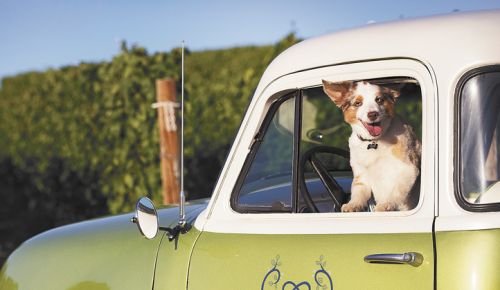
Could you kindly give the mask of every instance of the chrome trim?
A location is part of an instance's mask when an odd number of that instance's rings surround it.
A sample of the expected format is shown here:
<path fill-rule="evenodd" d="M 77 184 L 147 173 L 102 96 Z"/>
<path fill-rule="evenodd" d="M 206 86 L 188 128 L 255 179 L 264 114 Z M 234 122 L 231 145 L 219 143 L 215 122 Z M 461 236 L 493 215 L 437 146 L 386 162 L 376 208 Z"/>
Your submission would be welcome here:
<path fill-rule="evenodd" d="M 423 262 L 423 258 L 422 254 L 414 252 L 409 252 L 401 254 L 376 254 L 368 255 L 364 257 L 364 261 L 368 263 L 391 264 L 407 264 L 416 267 L 420 266 Z"/>

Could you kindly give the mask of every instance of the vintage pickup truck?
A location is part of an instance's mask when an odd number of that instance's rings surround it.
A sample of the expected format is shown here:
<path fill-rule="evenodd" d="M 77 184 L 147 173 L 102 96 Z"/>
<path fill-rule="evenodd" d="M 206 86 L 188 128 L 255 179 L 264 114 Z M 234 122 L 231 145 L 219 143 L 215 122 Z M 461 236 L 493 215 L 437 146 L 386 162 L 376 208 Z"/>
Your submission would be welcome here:
<path fill-rule="evenodd" d="M 26 241 L 10 256 L 0 273 L 0 290 L 18 290 L 265 289 L 500 289 L 500 11 L 483 11 L 376 24 L 306 40 L 286 50 L 269 65 L 256 90 L 210 200 L 190 202 L 182 206 L 180 221 L 177 206 L 156 211 L 149 200 L 141 199 L 137 205 L 137 212 L 83 222 L 50 230 Z M 347 140 L 351 132 L 340 111 L 323 92 L 322 81 L 365 81 L 401 91 L 394 110 L 413 127 L 422 145 L 417 205 L 405 211 L 382 211 L 342 212 L 339 207 L 349 200 L 353 178 Z M 384 178 L 384 170 L 380 170 L 380 182 L 393 182 Z"/>

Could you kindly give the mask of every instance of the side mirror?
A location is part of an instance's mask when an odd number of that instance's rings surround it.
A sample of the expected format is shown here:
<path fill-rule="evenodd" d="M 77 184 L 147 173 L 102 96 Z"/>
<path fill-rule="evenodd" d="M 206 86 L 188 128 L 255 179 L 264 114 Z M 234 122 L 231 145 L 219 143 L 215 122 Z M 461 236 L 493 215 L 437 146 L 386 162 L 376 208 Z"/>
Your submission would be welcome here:
<path fill-rule="evenodd" d="M 146 197 L 142 197 L 137 201 L 136 206 L 135 215 L 132 219 L 132 222 L 136 223 L 142 235 L 148 239 L 153 239 L 157 234 L 159 229 L 159 225 L 157 213 L 153 203 L 150 199 Z"/>
<path fill-rule="evenodd" d="M 184 211 L 184 203 L 183 198 L 181 199 L 180 212 L 180 219 L 177 225 L 173 228 L 167 227 L 160 227 L 159 224 L 157 212 L 152 201 L 148 197 L 143 197 L 138 200 L 136 207 L 135 216 L 130 220 L 137 225 L 142 235 L 148 239 L 153 239 L 157 234 L 159 230 L 165 231 L 168 233 L 168 237 L 169 241 L 176 240 L 176 248 L 177 246 L 177 241 L 180 234 L 185 234 L 191 229 L 191 225 L 186 222 Z"/>

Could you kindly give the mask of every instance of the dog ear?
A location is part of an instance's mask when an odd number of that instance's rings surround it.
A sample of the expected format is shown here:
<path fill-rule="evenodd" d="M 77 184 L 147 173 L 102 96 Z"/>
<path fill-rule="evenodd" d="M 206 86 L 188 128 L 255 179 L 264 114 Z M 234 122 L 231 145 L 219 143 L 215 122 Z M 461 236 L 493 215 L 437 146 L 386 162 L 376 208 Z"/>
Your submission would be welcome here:
<path fill-rule="evenodd" d="M 383 94 L 386 95 L 390 97 L 395 101 L 400 95 L 400 90 L 399 88 L 395 88 L 383 87 Z"/>
<path fill-rule="evenodd" d="M 352 81 L 336 82 L 336 83 L 324 80 L 322 80 L 323 84 L 323 90 L 330 98 L 339 108 L 343 108 L 348 100 L 348 94 L 352 89 L 354 84 Z"/>

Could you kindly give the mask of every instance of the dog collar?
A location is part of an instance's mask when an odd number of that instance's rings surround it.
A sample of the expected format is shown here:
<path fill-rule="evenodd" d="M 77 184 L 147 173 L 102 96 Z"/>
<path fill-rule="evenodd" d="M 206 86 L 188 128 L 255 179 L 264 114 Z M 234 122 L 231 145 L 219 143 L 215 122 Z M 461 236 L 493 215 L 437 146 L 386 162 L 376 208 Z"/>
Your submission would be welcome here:
<path fill-rule="evenodd" d="M 367 149 L 367 150 L 372 149 L 376 149 L 374 150 L 378 149 L 378 145 L 376 141 L 376 139 L 366 139 L 362 137 L 359 135 L 356 136 L 362 141 L 365 142 L 370 142 L 370 144 L 368 144 Z"/>

